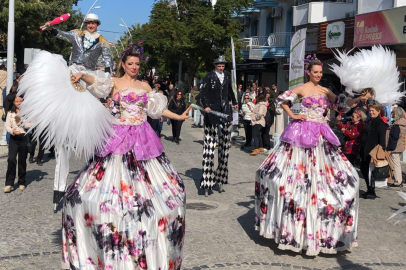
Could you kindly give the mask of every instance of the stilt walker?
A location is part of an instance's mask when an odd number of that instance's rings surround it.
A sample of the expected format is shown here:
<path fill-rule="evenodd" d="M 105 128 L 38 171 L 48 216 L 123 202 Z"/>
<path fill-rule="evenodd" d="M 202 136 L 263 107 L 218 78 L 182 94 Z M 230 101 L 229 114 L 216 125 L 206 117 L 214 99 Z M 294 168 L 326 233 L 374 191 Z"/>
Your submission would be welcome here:
<path fill-rule="evenodd" d="M 230 105 L 230 100 L 237 111 L 238 105 L 232 87 L 232 81 L 231 74 L 224 70 L 226 61 L 223 55 L 214 61 L 215 69 L 207 74 L 203 82 L 203 87 L 200 94 L 201 103 L 205 109 L 204 124 L 204 135 L 203 158 L 202 164 L 203 168 L 200 187 L 204 189 L 206 198 L 210 190 L 218 183 L 220 193 L 224 191 L 223 184 L 227 184 L 228 180 L 228 161 L 230 145 L 231 133 L 232 109 Z M 214 157 L 216 145 L 216 133 L 220 130 L 218 145 L 218 166 L 216 170 L 214 168 Z M 229 118 L 222 118 L 209 112 L 212 110 L 229 115 Z"/>
<path fill-rule="evenodd" d="M 51 33 L 53 35 L 72 44 L 72 55 L 70 65 L 70 70 L 74 74 L 88 70 L 95 70 L 97 61 L 101 55 L 105 66 L 105 71 L 110 73 L 113 62 L 107 40 L 97 32 L 97 28 L 101 24 L 96 14 L 88 14 L 85 20 L 87 30 L 74 30 L 67 32 L 52 28 L 51 22 L 47 22 L 45 26 Z M 59 202 L 65 193 L 69 171 L 69 162 L 70 152 L 62 145 L 56 145 L 55 149 L 56 155 L 56 163 L 54 183 L 54 193 L 53 198 L 54 208 L 54 212 L 56 212 L 56 208 Z"/>

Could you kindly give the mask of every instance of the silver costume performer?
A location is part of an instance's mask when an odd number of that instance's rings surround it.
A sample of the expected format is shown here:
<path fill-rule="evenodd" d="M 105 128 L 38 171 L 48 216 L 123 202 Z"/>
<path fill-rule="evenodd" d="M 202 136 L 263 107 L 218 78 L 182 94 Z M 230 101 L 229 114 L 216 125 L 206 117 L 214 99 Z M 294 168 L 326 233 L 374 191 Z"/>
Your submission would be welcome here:
<path fill-rule="evenodd" d="M 113 66 L 113 59 L 112 59 L 108 42 L 105 38 L 97 33 L 91 33 L 86 30 L 85 31 L 79 30 L 73 30 L 69 32 L 62 31 L 54 28 L 51 30 L 51 34 L 62 40 L 66 41 L 72 44 L 72 55 L 70 61 L 70 65 L 74 64 L 81 65 L 90 70 L 95 70 L 98 58 L 101 56 L 105 67 L 105 71 L 110 72 L 110 70 Z M 90 43 L 90 45 L 86 50 L 85 43 Z"/>
<path fill-rule="evenodd" d="M 95 70 L 97 62 L 100 56 L 102 56 L 106 72 L 109 72 L 113 66 L 113 60 L 111 56 L 108 41 L 102 36 L 96 32 L 91 34 L 89 31 L 75 30 L 68 32 L 63 31 L 53 28 L 51 34 L 62 40 L 66 41 L 72 44 L 72 53 L 70 61 L 70 67 L 69 67 L 73 74 L 80 72 L 86 73 L 86 70 Z M 67 185 L 67 180 L 69 172 L 69 162 L 70 152 L 63 146 L 58 145 L 55 147 L 56 159 L 56 163 L 54 183 L 54 194 L 53 199 L 54 207 L 54 211 L 56 211 L 56 206 L 64 195 Z"/>

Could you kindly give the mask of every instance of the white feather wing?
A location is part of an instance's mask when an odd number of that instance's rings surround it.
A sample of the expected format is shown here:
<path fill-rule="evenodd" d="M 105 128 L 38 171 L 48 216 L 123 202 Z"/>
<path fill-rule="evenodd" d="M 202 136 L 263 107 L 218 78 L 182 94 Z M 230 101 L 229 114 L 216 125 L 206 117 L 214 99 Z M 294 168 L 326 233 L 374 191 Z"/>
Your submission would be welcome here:
<path fill-rule="evenodd" d="M 395 53 L 379 45 L 380 46 L 373 46 L 371 50 L 363 49 L 353 55 L 349 55 L 349 53 L 337 51 L 335 55 L 340 64 L 341 65 L 333 64 L 331 65 L 331 69 L 340 79 L 342 85 L 346 86 L 346 90 L 351 96 L 356 92 L 360 92 L 364 89 L 370 87 L 374 88 L 376 92 L 375 100 L 384 105 L 389 105 L 397 102 L 405 95 L 399 91 L 401 84 L 399 81 L 399 71 L 396 65 L 396 57 Z"/>
<path fill-rule="evenodd" d="M 109 112 L 89 91 L 81 92 L 76 91 L 72 86 L 70 82 L 70 71 L 64 59 L 59 55 L 49 53 L 45 51 L 41 51 L 37 55 L 26 71 L 19 85 L 19 95 L 24 95 L 24 100 L 21 106 L 20 114 L 25 122 L 32 122 L 33 124 L 31 129 L 35 129 L 35 136 L 38 137 L 41 133 L 45 134 L 46 142 L 46 147 L 57 146 L 65 146 L 79 156 L 83 153 L 87 159 L 93 155 L 95 151 L 99 151 L 103 149 L 108 139 L 114 132 L 112 126 L 112 117 Z"/>

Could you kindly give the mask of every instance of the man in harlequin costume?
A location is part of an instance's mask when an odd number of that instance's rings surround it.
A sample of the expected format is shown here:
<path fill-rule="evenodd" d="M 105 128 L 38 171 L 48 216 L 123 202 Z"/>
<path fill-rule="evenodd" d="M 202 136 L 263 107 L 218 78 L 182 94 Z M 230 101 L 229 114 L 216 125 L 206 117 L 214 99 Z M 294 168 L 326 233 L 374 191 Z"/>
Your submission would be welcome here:
<path fill-rule="evenodd" d="M 224 191 L 223 184 L 227 184 L 228 180 L 228 161 L 230 145 L 231 133 L 232 110 L 230 102 L 234 105 L 234 109 L 238 111 L 238 105 L 232 87 L 232 81 L 231 74 L 224 70 L 226 62 L 225 56 L 220 56 L 214 61 L 215 69 L 207 74 L 203 81 L 203 86 L 200 95 L 200 99 L 201 103 L 205 109 L 204 126 L 203 167 L 200 185 L 205 191 L 205 196 L 208 196 L 210 190 L 218 183 L 220 193 Z M 214 154 L 216 146 L 216 136 L 220 129 L 218 152 L 218 166 L 216 170 L 214 167 Z M 218 116 L 210 113 L 211 110 L 223 113 L 229 115 L 228 119 L 221 118 Z"/>
<path fill-rule="evenodd" d="M 67 32 L 52 28 L 50 22 L 45 23 L 45 25 L 51 34 L 62 40 L 66 41 L 72 44 L 72 53 L 70 61 L 70 69 L 74 75 L 79 72 L 86 72 L 86 70 L 95 70 L 98 59 L 101 55 L 104 63 L 105 71 L 110 73 L 113 66 L 113 60 L 111 56 L 109 45 L 107 40 L 97 32 L 97 28 L 101 23 L 96 14 L 88 14 L 84 22 L 86 25 L 87 30 L 82 31 L 77 29 Z M 69 172 L 69 159 L 70 153 L 62 146 L 56 146 L 56 163 L 54 185 L 54 194 L 53 198 L 54 208 L 55 213 L 57 205 L 65 192 L 67 179 Z"/>

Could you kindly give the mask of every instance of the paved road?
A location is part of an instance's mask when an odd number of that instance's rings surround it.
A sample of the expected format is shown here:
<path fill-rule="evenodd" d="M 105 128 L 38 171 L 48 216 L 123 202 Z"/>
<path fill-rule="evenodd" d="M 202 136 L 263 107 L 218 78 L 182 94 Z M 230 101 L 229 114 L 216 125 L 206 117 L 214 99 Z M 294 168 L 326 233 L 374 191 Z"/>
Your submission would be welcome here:
<path fill-rule="evenodd" d="M 387 189 L 377 191 L 380 198 L 373 201 L 361 200 L 360 207 L 359 234 L 359 246 L 351 253 L 347 252 L 336 255 L 324 255 L 314 258 L 299 254 L 278 250 L 273 241 L 260 237 L 253 227 L 254 215 L 254 172 L 266 156 L 251 157 L 234 145 L 231 150 L 230 165 L 230 183 L 225 188 L 227 192 L 220 194 L 216 191 L 206 199 L 198 188 L 201 171 L 202 129 L 191 129 L 191 120 L 187 120 L 184 125 L 179 146 L 171 142 L 165 135 L 162 140 L 167 150 L 167 154 L 185 181 L 188 207 L 185 252 L 183 270 L 210 269 L 326 269 L 406 269 L 406 220 L 394 226 L 394 220 L 387 220 L 391 213 L 406 203 L 393 190 Z M 53 214 L 52 207 L 52 191 L 55 160 L 47 160 L 42 168 L 32 163 L 28 168 L 28 187 L 24 192 L 16 191 L 9 194 L 0 193 L 0 269 L 59 269 L 61 236 L 61 213 Z M 84 161 L 71 159 L 71 181 L 82 165 Z M 6 166 L 6 159 L 0 159 L 0 181 L 4 181 Z M 163 134 L 170 137 L 170 127 L 165 125 Z M 361 190 L 365 189 L 363 181 L 361 181 Z"/>

